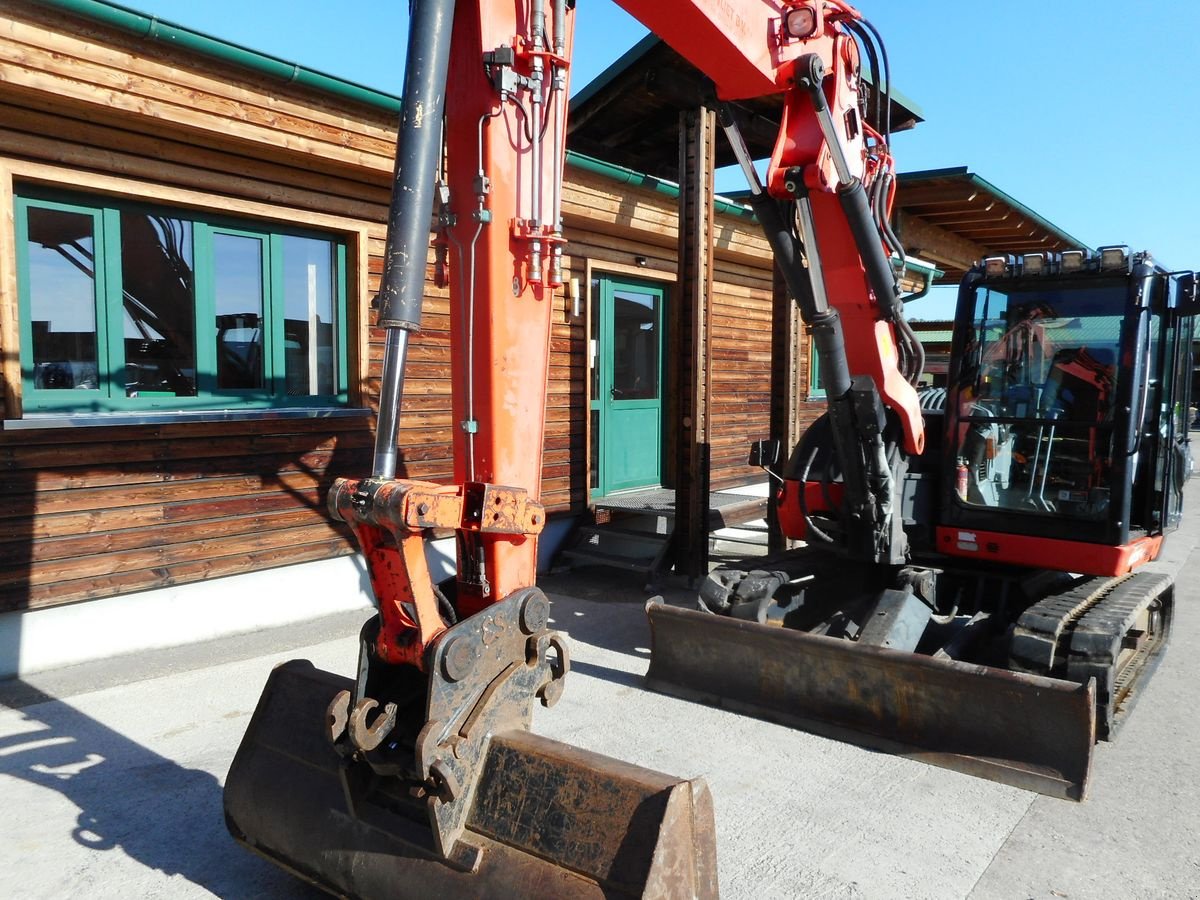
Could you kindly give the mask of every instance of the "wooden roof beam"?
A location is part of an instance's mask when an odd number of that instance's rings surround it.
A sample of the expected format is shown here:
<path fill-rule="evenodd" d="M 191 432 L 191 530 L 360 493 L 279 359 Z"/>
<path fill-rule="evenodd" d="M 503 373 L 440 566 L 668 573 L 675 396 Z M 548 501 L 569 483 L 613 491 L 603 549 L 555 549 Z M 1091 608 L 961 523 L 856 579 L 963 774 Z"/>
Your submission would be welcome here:
<path fill-rule="evenodd" d="M 944 186 L 926 185 L 910 187 L 901 182 L 897 188 L 896 203 L 904 207 L 928 205 L 962 204 L 972 202 L 978 197 L 991 200 L 990 196 L 966 185 L 958 184 L 948 184 Z"/>
<path fill-rule="evenodd" d="M 911 213 L 927 221 L 950 228 L 957 225 L 983 224 L 1004 222 L 1012 215 L 1012 211 L 990 211 L 987 207 L 977 210 L 919 212 L 911 209 Z"/>
<path fill-rule="evenodd" d="M 902 243 L 910 254 L 933 261 L 946 271 L 946 275 L 939 279 L 939 283 L 952 283 L 961 277 L 961 272 L 971 267 L 983 254 L 983 248 L 976 244 L 949 230 L 902 211 L 897 218 L 898 233 Z M 958 277 L 950 277 L 954 271 L 958 271 Z"/>

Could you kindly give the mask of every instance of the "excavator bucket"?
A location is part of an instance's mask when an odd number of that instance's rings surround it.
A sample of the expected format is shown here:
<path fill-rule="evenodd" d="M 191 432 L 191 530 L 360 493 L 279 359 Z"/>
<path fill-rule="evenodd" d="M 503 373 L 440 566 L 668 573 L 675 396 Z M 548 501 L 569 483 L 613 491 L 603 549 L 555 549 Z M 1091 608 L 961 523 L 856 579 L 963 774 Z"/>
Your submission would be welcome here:
<path fill-rule="evenodd" d="M 563 744 L 520 729 L 491 735 L 464 829 L 448 857 L 438 853 L 424 801 L 409 795 L 399 780 L 377 775 L 366 765 L 338 755 L 327 734 L 326 711 L 339 692 L 353 689 L 353 682 L 296 659 L 273 671 L 230 770 L 224 794 L 227 828 L 240 843 L 334 895 L 365 898 L 398 897 L 717 897 L 712 799 L 703 781 L 681 780 Z"/>
<path fill-rule="evenodd" d="M 1083 684 L 887 649 L 653 602 L 647 605 L 653 649 L 646 685 L 653 690 L 763 718 L 836 739 L 904 756 L 1060 798 L 1082 800 L 1086 794 L 1096 730 L 1094 678 Z"/>

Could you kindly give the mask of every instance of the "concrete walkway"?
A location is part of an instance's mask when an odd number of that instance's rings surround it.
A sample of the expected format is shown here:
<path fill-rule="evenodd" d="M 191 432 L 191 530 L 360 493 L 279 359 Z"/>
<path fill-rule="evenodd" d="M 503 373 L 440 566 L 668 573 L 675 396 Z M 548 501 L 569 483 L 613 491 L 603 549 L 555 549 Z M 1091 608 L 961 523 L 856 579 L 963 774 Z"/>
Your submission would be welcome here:
<path fill-rule="evenodd" d="M 571 634 L 574 666 L 562 703 L 535 716 L 536 731 L 672 774 L 707 777 L 716 805 L 722 895 L 737 898 L 1200 898 L 1200 721 L 1192 692 L 1200 679 L 1200 555 L 1188 558 L 1200 532 L 1200 497 L 1192 484 L 1189 522 L 1171 542 L 1167 566 L 1180 567 L 1175 636 L 1166 660 L 1117 742 L 1098 746 L 1090 800 L 1076 805 L 642 691 L 648 655 L 642 593 L 589 573 L 547 579 L 556 627 Z M 100 897 L 316 897 L 317 893 L 235 846 L 223 830 L 221 784 L 269 669 L 282 660 L 304 656 L 320 667 L 349 674 L 354 667 L 359 612 L 267 633 L 62 670 L 0 684 L 0 898 Z"/>

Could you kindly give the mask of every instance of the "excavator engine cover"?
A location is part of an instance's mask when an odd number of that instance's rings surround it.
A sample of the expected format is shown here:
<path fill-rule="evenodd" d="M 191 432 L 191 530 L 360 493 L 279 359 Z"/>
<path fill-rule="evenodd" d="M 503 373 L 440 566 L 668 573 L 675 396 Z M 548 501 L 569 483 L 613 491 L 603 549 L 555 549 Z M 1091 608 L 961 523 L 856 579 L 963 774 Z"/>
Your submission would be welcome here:
<path fill-rule="evenodd" d="M 229 832 L 242 844 L 334 895 L 353 897 L 717 897 L 712 799 L 703 781 L 680 780 L 517 729 L 490 737 L 462 835 L 446 859 L 438 851 L 423 800 L 412 797 L 400 779 L 377 775 L 367 764 L 339 755 L 329 737 L 326 712 L 339 692 L 354 690 L 352 680 L 314 668 L 307 660 L 292 660 L 274 669 L 230 770 L 224 796 Z"/>

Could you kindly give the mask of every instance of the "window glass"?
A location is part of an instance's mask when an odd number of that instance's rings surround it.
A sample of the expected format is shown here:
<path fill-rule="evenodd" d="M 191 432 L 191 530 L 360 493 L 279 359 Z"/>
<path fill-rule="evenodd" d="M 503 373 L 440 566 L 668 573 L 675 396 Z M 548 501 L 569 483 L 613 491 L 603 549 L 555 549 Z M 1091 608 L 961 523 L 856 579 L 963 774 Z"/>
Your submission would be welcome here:
<path fill-rule="evenodd" d="M 974 315 L 959 377 L 956 494 L 967 505 L 1044 514 L 1065 514 L 1094 519 L 1106 517 L 1110 494 L 1118 361 L 1127 292 L 1124 284 L 1065 289 L 1050 288 L 1012 292 L 985 286 L 977 288 Z"/>
<path fill-rule="evenodd" d="M 282 238 L 284 303 L 284 344 L 287 394 L 293 396 L 333 394 L 336 379 L 335 356 L 335 290 L 333 278 L 333 245 L 326 240 L 292 236 Z"/>
<path fill-rule="evenodd" d="M 217 233 L 212 237 L 217 361 L 217 386 L 224 389 L 254 389 L 264 387 L 263 278 L 263 241 L 259 238 Z"/>
<path fill-rule="evenodd" d="M 39 207 L 29 211 L 26 254 L 28 262 L 28 313 L 32 326 L 33 383 L 40 389 L 51 390 L 97 389 L 99 359 L 97 350 L 95 216 Z"/>
<path fill-rule="evenodd" d="M 227 408 L 231 400 L 247 406 L 325 405 L 346 402 L 345 245 L 334 237 L 133 203 L 30 190 L 19 192 L 14 209 L 21 238 L 17 259 L 22 342 L 23 404 L 26 411 L 91 412 L 156 409 Z"/>
<path fill-rule="evenodd" d="M 657 294 L 626 290 L 613 290 L 613 373 L 612 396 L 614 400 L 654 399 L 659 396 L 659 298 Z"/>
<path fill-rule="evenodd" d="M 191 221 L 145 212 L 122 211 L 120 219 L 121 265 L 123 292 L 123 336 L 126 374 L 125 387 L 126 396 L 194 396 L 197 392 L 195 324 L 196 317 L 193 259 L 193 230 Z"/>

